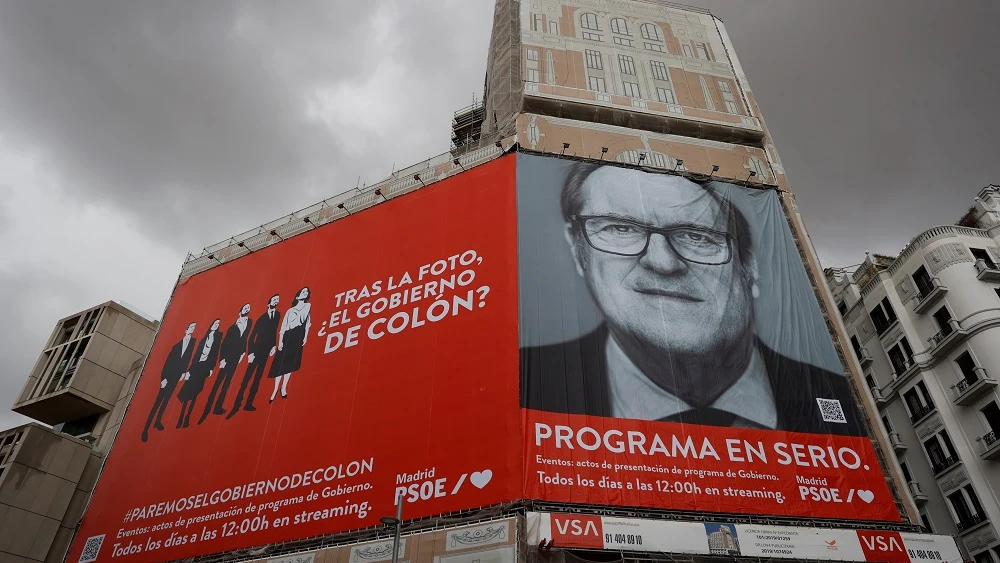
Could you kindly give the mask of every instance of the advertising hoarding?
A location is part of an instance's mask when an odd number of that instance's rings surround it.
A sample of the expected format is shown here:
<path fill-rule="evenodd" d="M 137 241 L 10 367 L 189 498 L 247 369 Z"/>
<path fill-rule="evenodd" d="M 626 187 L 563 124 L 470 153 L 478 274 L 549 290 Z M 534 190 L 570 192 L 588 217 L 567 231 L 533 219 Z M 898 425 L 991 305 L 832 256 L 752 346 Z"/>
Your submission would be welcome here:
<path fill-rule="evenodd" d="M 567 503 L 819 518 L 900 521 L 775 194 L 719 182 L 702 185 L 680 176 L 521 154 L 503 158 L 186 279 L 179 284 L 68 560 L 87 563 L 112 559 L 162 561 L 374 526 L 381 516 L 393 514 L 395 494 L 405 493 L 407 520 L 525 498 Z"/>
<path fill-rule="evenodd" d="M 539 545 L 543 540 L 555 547 L 566 548 L 570 547 L 622 551 L 677 553 L 805 560 L 821 560 L 878 563 L 958 563 L 963 560 L 954 539 L 949 536 L 886 531 L 778 526 L 724 522 L 681 522 L 573 514 L 527 513 L 527 532 L 529 545 Z"/>
<path fill-rule="evenodd" d="M 517 391 L 516 263 L 514 156 L 510 156 L 184 280 L 177 287 L 68 561 L 163 561 L 378 525 L 380 516 L 393 515 L 396 491 L 405 492 L 407 519 L 511 501 L 520 495 L 520 426 Z"/>
<path fill-rule="evenodd" d="M 685 177 L 614 166 L 524 155 L 518 161 L 518 201 L 521 400 L 525 411 L 525 496 L 550 501 L 736 513 L 897 521 L 901 520 L 831 341 L 776 193 L 719 182 L 698 183 Z"/>

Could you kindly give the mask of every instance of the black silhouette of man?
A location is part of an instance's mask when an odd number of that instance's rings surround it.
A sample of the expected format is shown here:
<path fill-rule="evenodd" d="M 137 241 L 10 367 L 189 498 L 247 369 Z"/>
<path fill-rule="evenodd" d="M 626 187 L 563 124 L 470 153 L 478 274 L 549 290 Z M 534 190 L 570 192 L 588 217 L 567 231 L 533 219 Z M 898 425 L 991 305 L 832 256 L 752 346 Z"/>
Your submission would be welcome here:
<path fill-rule="evenodd" d="M 232 418 L 238 411 L 243 403 L 244 395 L 247 399 L 243 410 L 250 411 L 256 410 L 253 404 L 269 357 L 275 355 L 277 343 L 277 333 L 280 322 L 281 315 L 277 308 L 279 301 L 279 295 L 275 294 L 269 300 L 267 309 L 254 323 L 249 339 L 247 350 L 248 366 L 243 379 L 234 405 L 226 419 Z"/>
<path fill-rule="evenodd" d="M 199 425 L 206 420 L 210 412 L 217 415 L 226 415 L 225 404 L 226 396 L 237 367 L 246 354 L 248 341 L 253 323 L 249 318 L 251 308 L 249 303 L 242 306 L 237 319 L 227 330 L 221 345 L 219 371 L 218 376 L 215 380 L 203 412 L 198 422 Z"/>
<path fill-rule="evenodd" d="M 162 423 L 162 417 L 170 398 L 173 394 L 183 374 L 189 371 L 194 354 L 193 353 L 196 346 L 196 339 L 192 336 L 196 328 L 196 323 L 192 322 L 187 327 L 183 338 L 173 346 L 167 357 L 161 370 L 160 389 L 149 414 L 141 436 L 143 442 L 148 441 L 148 431 L 151 425 L 158 430 L 164 430 Z"/>

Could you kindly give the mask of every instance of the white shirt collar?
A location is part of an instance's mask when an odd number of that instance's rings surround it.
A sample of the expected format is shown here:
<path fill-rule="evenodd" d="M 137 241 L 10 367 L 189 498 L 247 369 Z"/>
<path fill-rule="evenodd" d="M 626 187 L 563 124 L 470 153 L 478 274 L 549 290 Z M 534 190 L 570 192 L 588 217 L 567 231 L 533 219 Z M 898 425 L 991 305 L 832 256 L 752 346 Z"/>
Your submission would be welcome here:
<path fill-rule="evenodd" d="M 676 414 L 693 408 L 689 404 L 655 384 L 636 366 L 618 344 L 613 336 L 609 335 L 605 346 L 608 371 L 612 413 L 614 417 L 645 420 L 655 420 Z M 713 403 L 712 407 L 735 414 L 739 418 L 733 426 L 774 429 L 777 425 L 776 405 L 764 364 L 756 347 L 751 361 L 743 375 Z"/>

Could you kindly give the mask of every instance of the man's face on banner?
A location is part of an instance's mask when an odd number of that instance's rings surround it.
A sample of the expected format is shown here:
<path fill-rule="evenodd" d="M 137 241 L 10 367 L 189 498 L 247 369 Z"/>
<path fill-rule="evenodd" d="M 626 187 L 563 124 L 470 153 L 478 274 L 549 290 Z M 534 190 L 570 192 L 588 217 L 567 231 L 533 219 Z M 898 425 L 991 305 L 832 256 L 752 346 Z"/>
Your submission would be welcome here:
<path fill-rule="evenodd" d="M 587 223 L 587 238 L 578 223 L 572 241 L 577 268 L 613 329 L 643 345 L 668 353 L 705 354 L 744 335 L 753 302 L 741 279 L 739 262 L 732 233 L 727 233 L 727 219 L 721 204 L 702 187 L 682 177 L 648 173 L 605 166 L 589 176 L 583 186 L 583 203 L 578 216 L 609 216 L 613 221 Z M 668 233 L 650 233 L 647 248 L 637 256 L 625 256 L 607 252 L 615 243 L 638 237 L 638 246 L 624 247 L 626 253 L 641 252 L 643 234 L 642 225 L 663 229 L 681 228 Z M 725 262 L 720 264 L 697 263 L 691 260 L 706 262 Z M 605 248 L 600 251 L 589 240 Z"/>

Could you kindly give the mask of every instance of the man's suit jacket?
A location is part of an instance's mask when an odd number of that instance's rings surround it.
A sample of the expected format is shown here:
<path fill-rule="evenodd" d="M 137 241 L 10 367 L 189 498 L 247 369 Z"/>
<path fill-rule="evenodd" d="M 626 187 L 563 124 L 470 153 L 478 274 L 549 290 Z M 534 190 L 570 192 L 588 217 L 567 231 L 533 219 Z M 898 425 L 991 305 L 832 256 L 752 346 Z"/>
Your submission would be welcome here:
<path fill-rule="evenodd" d="M 607 325 L 601 325 L 598 329 L 578 339 L 557 344 L 520 349 L 522 407 L 543 411 L 612 417 L 606 356 Z M 781 355 L 758 341 L 758 347 L 766 366 L 778 416 L 777 429 L 796 432 L 860 436 L 865 435 L 864 426 L 855 405 L 849 382 L 846 377 Z M 816 398 L 835 399 L 840 401 L 847 423 L 823 422 Z"/>
<path fill-rule="evenodd" d="M 234 322 L 227 330 L 223 340 L 220 354 L 222 359 L 226 360 L 228 367 L 231 363 L 234 367 L 239 360 L 241 355 L 246 353 L 250 334 L 253 324 L 253 320 L 247 319 L 247 323 L 245 329 L 241 335 L 238 325 Z"/>
<path fill-rule="evenodd" d="M 181 375 L 189 370 L 194 356 L 194 351 L 197 347 L 198 341 L 193 336 L 189 339 L 187 348 L 182 351 L 183 343 L 183 338 L 173 346 L 164 363 L 161 373 L 161 379 L 167 380 L 169 386 L 176 384 L 180 379 Z"/>
<path fill-rule="evenodd" d="M 268 312 L 266 311 L 260 316 L 254 324 L 248 343 L 248 353 L 252 353 L 256 356 L 262 356 L 266 357 L 270 352 L 271 348 L 275 347 L 277 343 L 277 331 L 280 324 L 281 313 L 275 309 L 272 319 L 268 317 Z"/>

